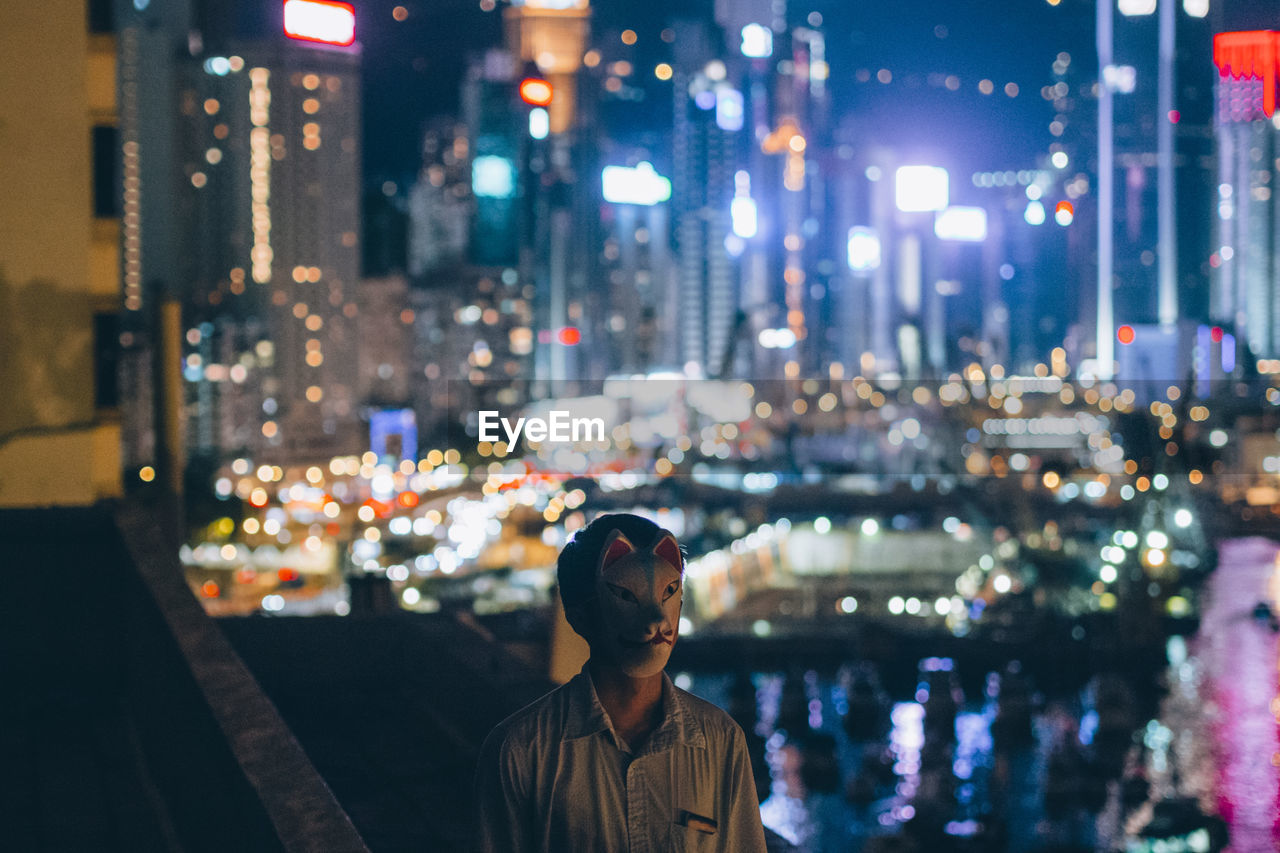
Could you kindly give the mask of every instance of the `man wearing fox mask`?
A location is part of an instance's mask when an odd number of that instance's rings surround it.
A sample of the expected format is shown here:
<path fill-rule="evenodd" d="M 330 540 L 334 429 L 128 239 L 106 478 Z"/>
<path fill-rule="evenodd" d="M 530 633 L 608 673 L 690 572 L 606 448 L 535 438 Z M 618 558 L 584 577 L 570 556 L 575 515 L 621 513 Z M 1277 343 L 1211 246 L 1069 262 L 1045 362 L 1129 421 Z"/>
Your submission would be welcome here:
<path fill-rule="evenodd" d="M 663 671 L 678 635 L 685 561 L 674 535 L 646 519 L 626 513 L 598 517 L 564 547 L 557 562 L 559 588 L 568 621 L 590 646 L 590 658 L 578 676 L 497 725 L 482 747 L 475 783 L 479 811 L 478 848 L 485 853 L 537 851 L 765 851 L 765 841 L 744 734 L 725 711 L 676 687 Z"/>

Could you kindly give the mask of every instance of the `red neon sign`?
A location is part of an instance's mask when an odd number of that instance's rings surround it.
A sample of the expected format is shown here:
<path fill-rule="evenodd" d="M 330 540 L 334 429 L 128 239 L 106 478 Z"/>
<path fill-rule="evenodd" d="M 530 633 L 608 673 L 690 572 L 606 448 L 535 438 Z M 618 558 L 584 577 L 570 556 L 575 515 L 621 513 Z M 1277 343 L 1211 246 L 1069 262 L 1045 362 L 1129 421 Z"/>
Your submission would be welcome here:
<path fill-rule="evenodd" d="M 352 4 L 331 0 L 284 0 L 284 32 L 290 38 L 340 46 L 349 46 L 355 42 L 355 13 Z"/>
<path fill-rule="evenodd" d="M 1239 32 L 1220 33 L 1214 36 L 1214 62 L 1222 76 L 1230 75 L 1234 79 L 1247 78 L 1260 78 L 1263 82 L 1263 112 L 1268 118 L 1274 114 L 1276 107 L 1277 60 L 1280 55 L 1280 31 L 1243 31 Z"/>

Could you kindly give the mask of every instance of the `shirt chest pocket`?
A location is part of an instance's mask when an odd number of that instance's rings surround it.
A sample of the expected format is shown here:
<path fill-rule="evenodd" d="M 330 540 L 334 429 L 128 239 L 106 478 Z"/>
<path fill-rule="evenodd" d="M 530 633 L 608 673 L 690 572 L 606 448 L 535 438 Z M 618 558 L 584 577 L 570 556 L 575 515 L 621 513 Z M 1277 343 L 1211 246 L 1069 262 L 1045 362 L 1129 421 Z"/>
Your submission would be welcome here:
<path fill-rule="evenodd" d="M 689 811 L 682 811 L 678 813 L 676 822 L 672 824 L 670 834 L 670 849 L 679 853 L 686 851 L 711 851 L 720 849 L 719 841 L 721 829 L 714 818 Z"/>
<path fill-rule="evenodd" d="M 671 828 L 669 850 L 675 853 L 705 853 L 719 849 L 719 832 L 707 832 L 697 828 L 677 824 L 673 824 Z"/>

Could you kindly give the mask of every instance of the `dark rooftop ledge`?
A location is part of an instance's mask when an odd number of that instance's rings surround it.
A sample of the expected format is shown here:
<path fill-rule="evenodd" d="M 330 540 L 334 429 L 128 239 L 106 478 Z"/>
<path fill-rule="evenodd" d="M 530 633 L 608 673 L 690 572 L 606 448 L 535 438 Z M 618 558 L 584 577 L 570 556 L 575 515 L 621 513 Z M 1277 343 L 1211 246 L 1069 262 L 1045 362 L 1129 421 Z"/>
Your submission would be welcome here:
<path fill-rule="evenodd" d="M 165 515 L 174 508 L 100 505 L 93 507 L 0 511 L 0 682 L 5 688 L 0 717 L 0 848 L 17 850 L 132 851 L 367 851 L 367 846 L 251 674 L 185 585 Z"/>
<path fill-rule="evenodd" d="M 183 578 L 176 547 L 168 547 L 154 515 L 135 504 L 118 508 L 115 519 L 137 570 L 155 600 L 239 766 L 261 802 L 285 851 L 368 851 L 353 825 L 261 688 L 214 623 L 192 595 Z"/>

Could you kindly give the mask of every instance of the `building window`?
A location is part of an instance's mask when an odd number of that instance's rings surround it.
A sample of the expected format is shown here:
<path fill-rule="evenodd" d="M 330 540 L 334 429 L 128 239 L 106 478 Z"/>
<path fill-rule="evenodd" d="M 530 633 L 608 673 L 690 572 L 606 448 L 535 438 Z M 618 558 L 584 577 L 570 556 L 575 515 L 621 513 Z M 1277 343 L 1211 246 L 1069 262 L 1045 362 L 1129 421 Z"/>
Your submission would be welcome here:
<path fill-rule="evenodd" d="M 93 33 L 114 33 L 114 23 L 113 0 L 87 0 L 87 16 L 88 32 Z"/>
<path fill-rule="evenodd" d="M 98 313 L 93 316 L 94 378 L 94 398 L 96 408 L 116 408 L 119 404 L 119 383 L 118 379 L 119 357 L 119 316 L 115 313 Z"/>
<path fill-rule="evenodd" d="M 93 212 L 96 217 L 114 218 L 120 215 L 121 199 L 119 169 L 119 130 L 112 126 L 99 125 L 93 127 L 91 140 L 93 168 Z"/>

